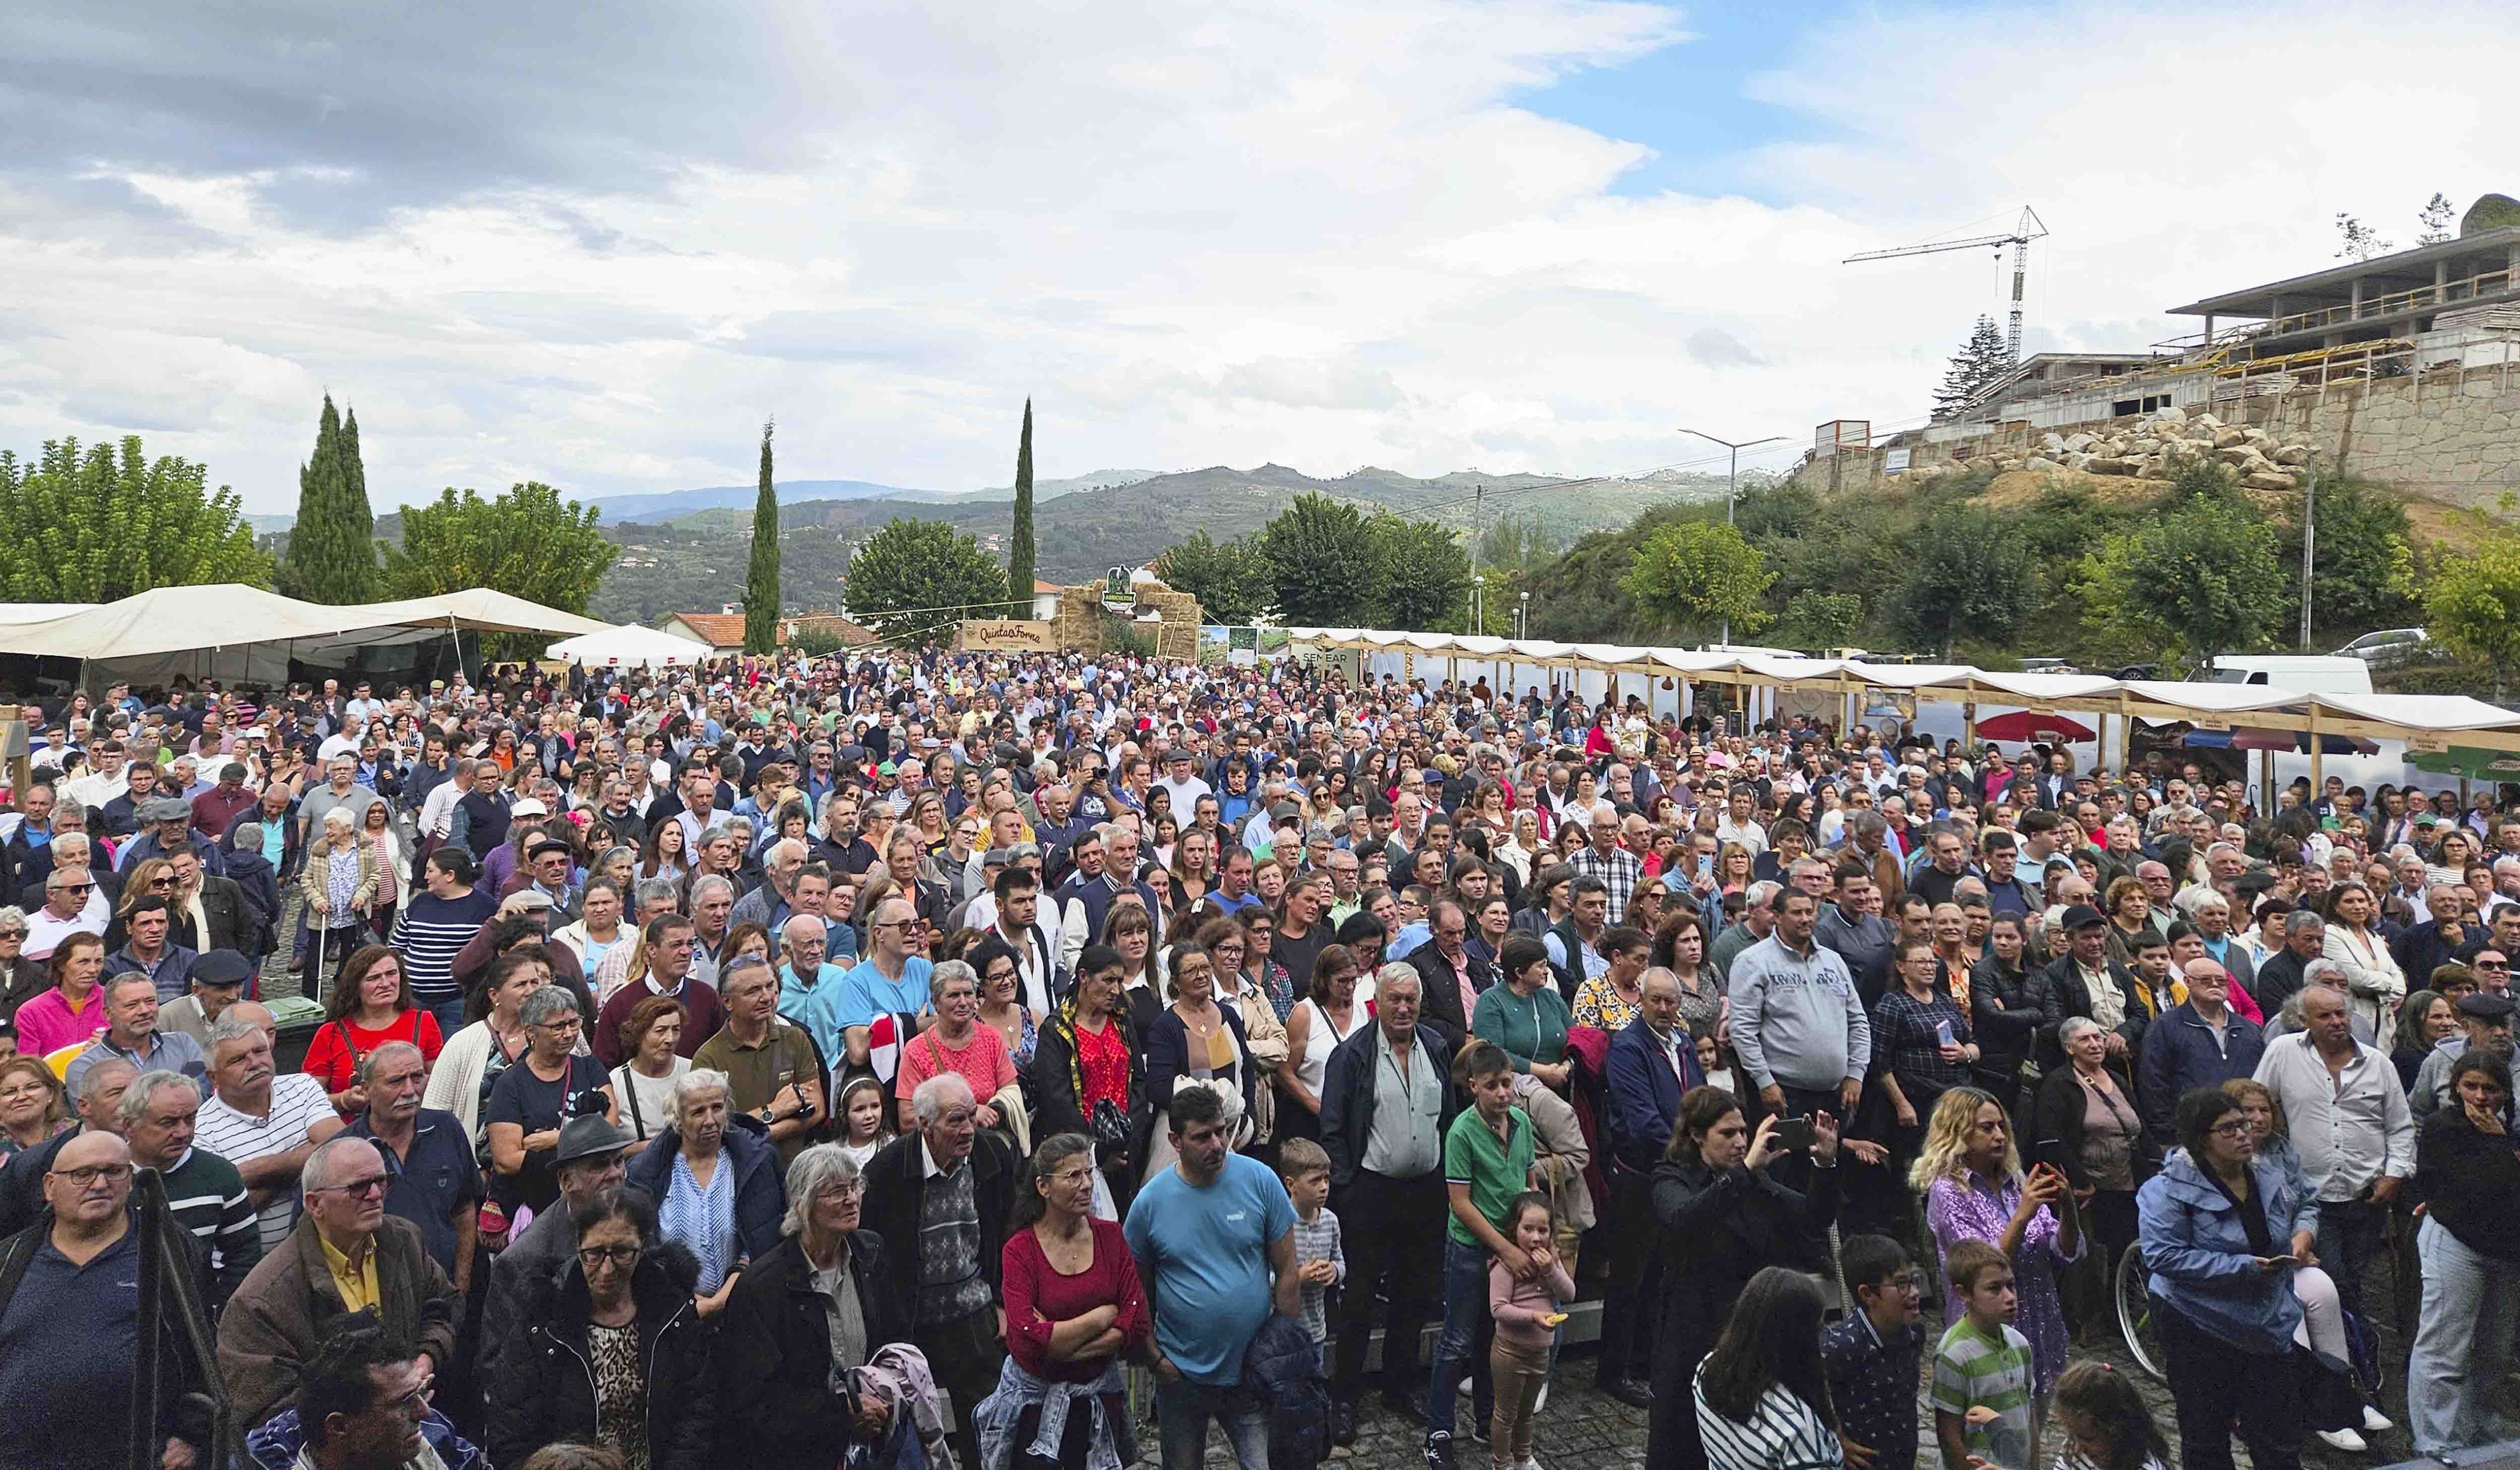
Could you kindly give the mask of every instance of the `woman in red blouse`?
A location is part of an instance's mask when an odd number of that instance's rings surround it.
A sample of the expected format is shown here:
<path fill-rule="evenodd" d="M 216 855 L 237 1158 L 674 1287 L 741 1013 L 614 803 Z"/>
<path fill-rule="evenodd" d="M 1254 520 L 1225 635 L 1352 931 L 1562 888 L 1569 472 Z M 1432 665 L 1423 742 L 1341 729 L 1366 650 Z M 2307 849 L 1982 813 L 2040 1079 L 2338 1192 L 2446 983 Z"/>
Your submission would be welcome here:
<path fill-rule="evenodd" d="M 338 1111 L 350 1118 L 365 1111 L 367 1098 L 357 1073 L 364 1058 L 386 1042 L 397 1041 L 415 1044 L 432 1068 L 443 1043 L 434 1016 L 415 1003 L 397 953 L 382 945 L 367 945 L 351 954 L 328 994 L 327 1018 L 311 1040 L 301 1070 L 323 1082 Z"/>
<path fill-rule="evenodd" d="M 1007 1359 L 998 1390 L 976 1414 L 985 1463 L 1075 1470 L 1109 1454 L 1125 1465 L 1137 1457 L 1118 1363 L 1143 1348 L 1151 1330 L 1150 1311 L 1119 1223 L 1093 1218 L 1095 1166 L 1092 1141 L 1079 1134 L 1058 1134 L 1037 1146 L 1016 1199 L 1012 1228 L 1002 1252 Z M 1053 1444 L 1040 1444 L 1044 1403 L 1064 1399 L 1064 1430 Z"/>
<path fill-rule="evenodd" d="M 1040 1028 L 1032 1063 L 1035 1102 L 1033 1121 L 1036 1136 L 1074 1133 L 1090 1139 L 1096 1164 L 1104 1174 L 1114 1218 L 1125 1216 L 1137 1175 L 1137 1153 L 1146 1146 L 1154 1119 L 1147 1084 L 1144 1044 L 1131 1022 L 1126 979 L 1131 964 L 1118 949 L 1101 944 L 1088 946 L 1080 956 L 1076 988 Z"/>

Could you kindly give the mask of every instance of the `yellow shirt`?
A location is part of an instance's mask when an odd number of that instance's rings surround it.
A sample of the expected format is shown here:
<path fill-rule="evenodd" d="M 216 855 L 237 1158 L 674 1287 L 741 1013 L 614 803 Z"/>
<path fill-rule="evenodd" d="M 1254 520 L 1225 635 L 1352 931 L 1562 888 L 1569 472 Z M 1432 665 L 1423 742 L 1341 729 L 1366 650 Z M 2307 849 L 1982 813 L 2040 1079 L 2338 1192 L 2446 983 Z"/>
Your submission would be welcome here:
<path fill-rule="evenodd" d="M 376 1252 L 372 1241 L 361 1252 L 361 1260 L 355 1265 L 318 1232 L 318 1237 L 330 1274 L 341 1298 L 345 1312 L 354 1313 L 379 1305 L 379 1289 L 376 1271 Z"/>

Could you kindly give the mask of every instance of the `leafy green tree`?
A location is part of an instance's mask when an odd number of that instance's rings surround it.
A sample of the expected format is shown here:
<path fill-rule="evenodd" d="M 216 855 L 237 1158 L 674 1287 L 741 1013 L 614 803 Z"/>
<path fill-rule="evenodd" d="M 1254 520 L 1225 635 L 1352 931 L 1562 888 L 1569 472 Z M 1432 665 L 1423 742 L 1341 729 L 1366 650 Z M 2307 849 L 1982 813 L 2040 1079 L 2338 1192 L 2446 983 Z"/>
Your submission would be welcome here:
<path fill-rule="evenodd" d="M 1476 570 L 1488 576 L 1492 586 L 1501 579 L 1509 581 L 1524 576 L 1552 559 L 1564 546 L 1562 540 L 1551 532 L 1538 517 L 1525 518 L 1507 516 L 1490 525 L 1478 538 L 1475 557 Z"/>
<path fill-rule="evenodd" d="M 2391 252 L 2395 247 L 2393 242 L 2379 237 L 2376 230 L 2350 213 L 2339 211 L 2333 218 L 2338 231 L 2340 247 L 2336 252 L 2336 258 L 2351 257 L 2361 261 Z"/>
<path fill-rule="evenodd" d="M 1862 597 L 1851 593 L 1830 593 L 1807 587 L 1793 594 L 1778 626 L 1778 635 L 1794 646 L 1816 649 L 1844 646 L 1863 621 Z"/>
<path fill-rule="evenodd" d="M 765 422 L 760 440 L 757 497 L 753 519 L 745 597 L 744 651 L 764 655 L 775 650 L 778 641 L 778 621 L 782 605 L 779 508 L 773 474 L 773 422 Z"/>
<path fill-rule="evenodd" d="M 1007 571 L 1009 597 L 1025 603 L 1032 597 L 1037 573 L 1034 520 L 1033 409 L 1028 397 L 1024 407 L 1013 491 L 1012 519 Z"/>
<path fill-rule="evenodd" d="M 2441 193 L 2437 191 L 2419 212 L 2419 231 L 2415 244 L 2422 245 L 2446 243 L 2455 238 L 2452 227 L 2456 215 L 2455 206 Z"/>
<path fill-rule="evenodd" d="M 475 490 L 447 488 L 434 503 L 404 509 L 401 545 L 384 545 L 385 589 L 395 598 L 417 598 L 482 586 L 563 611 L 584 614 L 590 598 L 619 551 L 596 524 L 597 508 L 563 500 L 555 487 L 531 481 L 518 483 L 507 493 L 486 501 Z"/>
<path fill-rule="evenodd" d="M 278 577 L 280 592 L 306 601 L 334 604 L 353 604 L 377 600 L 379 576 L 373 517 L 366 492 L 354 412 L 345 427 L 328 393 L 324 399 L 315 450 L 300 471 L 300 501 Z"/>
<path fill-rule="evenodd" d="M 1384 512 L 1368 522 L 1380 565 L 1378 609 L 1385 627 L 1420 631 L 1438 629 L 1464 615 L 1471 572 L 1466 553 L 1451 530 L 1433 521 L 1401 519 Z"/>
<path fill-rule="evenodd" d="M 2520 665 L 2520 538 L 2497 533 L 2478 542 L 2473 553 L 2451 557 L 2428 581 L 2424 601 L 2427 630 L 2457 655 L 2483 661 L 2494 671 L 2496 699 L 2501 699 Z"/>
<path fill-rule="evenodd" d="M 1964 504 L 1938 511 L 1913 540 L 1908 576 L 1892 599 L 1892 629 L 1902 641 L 1947 656 L 1958 637 L 2002 642 L 2017 631 L 2036 603 L 2039 570 L 2011 520 Z"/>
<path fill-rule="evenodd" d="M 0 451 L 0 592 L 14 601 L 110 601 L 158 587 L 226 583 L 269 586 L 273 570 L 270 558 L 255 548 L 251 528 L 240 520 L 241 500 L 225 486 L 208 492 L 204 466 L 173 457 L 146 460 L 139 435 L 83 447 L 74 437 L 46 442 L 35 460 L 22 466 L 12 451 Z"/>
<path fill-rule="evenodd" d="M 1373 583 L 1380 564 L 1380 551 L 1356 506 L 1310 492 L 1298 495 L 1288 508 L 1272 519 L 1261 535 L 1260 548 L 1266 574 L 1281 619 L 1294 626 L 1353 626 L 1370 621 L 1377 602 Z"/>
<path fill-rule="evenodd" d="M 1735 634 L 1754 632 L 1773 620 L 1763 604 L 1763 597 L 1776 579 L 1761 552 L 1747 543 L 1734 526 L 1707 520 L 1677 523 L 1654 532 L 1638 550 L 1620 584 L 1645 612 L 1688 634 L 1703 637 L 1728 621 Z"/>
<path fill-rule="evenodd" d="M 2008 339 L 1992 316 L 1981 315 L 1967 339 L 1950 359 L 1945 378 L 1935 393 L 1935 412 L 1940 415 L 1973 407 L 1992 385 L 2011 371 L 2013 365 Z"/>
<path fill-rule="evenodd" d="M 2402 501 L 2383 487 L 2356 477 L 2321 475 L 2316 489 L 2316 546 L 2313 572 L 2314 614 L 2319 631 L 2344 640 L 2377 628 L 2406 625 L 2415 619 L 2422 602 L 2416 590 L 2412 525 Z M 2294 529 L 2283 538 L 2287 585 L 2298 587 L 2300 543 L 2296 520 Z"/>
<path fill-rule="evenodd" d="M 850 564 L 846 590 L 847 615 L 887 636 L 924 636 L 950 627 L 968 617 L 1004 616 L 1007 586 L 1003 571 L 970 535 L 957 533 L 943 521 L 893 518 L 860 547 Z"/>
<path fill-rule="evenodd" d="M 1273 595 L 1251 537 L 1238 537 L 1219 543 L 1202 528 L 1164 552 L 1152 564 L 1152 570 L 1167 586 L 1198 598 L 1204 619 L 1213 623 L 1237 624 L 1253 622 Z"/>
<path fill-rule="evenodd" d="M 2112 652 L 2125 652 L 2130 645 L 2158 651 L 2165 643 L 2193 660 L 2265 646 L 2287 612 L 2287 589 L 2272 524 L 2246 505 L 2198 494 L 2174 511 L 2109 542 L 2086 565 L 2083 586 L 2087 594 L 2086 630 Z"/>

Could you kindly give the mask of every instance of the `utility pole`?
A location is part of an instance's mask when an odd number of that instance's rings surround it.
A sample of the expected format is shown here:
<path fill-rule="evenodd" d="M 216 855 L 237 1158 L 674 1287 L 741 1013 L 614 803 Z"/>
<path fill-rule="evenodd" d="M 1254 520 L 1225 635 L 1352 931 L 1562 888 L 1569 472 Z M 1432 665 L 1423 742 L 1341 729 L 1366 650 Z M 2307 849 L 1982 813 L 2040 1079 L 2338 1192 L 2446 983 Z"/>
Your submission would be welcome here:
<path fill-rule="evenodd" d="M 1760 439 L 1735 443 L 1693 429 L 1683 427 L 1680 431 L 1725 446 L 1730 453 L 1726 503 L 1728 526 L 1734 524 L 1738 455 L 1741 449 L 1780 440 L 1783 436 L 1770 436 Z M 1722 620 L 1721 642 L 1730 645 L 1729 615 Z"/>
<path fill-rule="evenodd" d="M 2315 448 L 2304 468 L 2306 484 L 2300 596 L 2301 602 L 2299 640 L 2300 646 L 2306 653 L 2312 645 L 2313 590 L 2316 539 L 2316 522 L 2317 452 Z"/>

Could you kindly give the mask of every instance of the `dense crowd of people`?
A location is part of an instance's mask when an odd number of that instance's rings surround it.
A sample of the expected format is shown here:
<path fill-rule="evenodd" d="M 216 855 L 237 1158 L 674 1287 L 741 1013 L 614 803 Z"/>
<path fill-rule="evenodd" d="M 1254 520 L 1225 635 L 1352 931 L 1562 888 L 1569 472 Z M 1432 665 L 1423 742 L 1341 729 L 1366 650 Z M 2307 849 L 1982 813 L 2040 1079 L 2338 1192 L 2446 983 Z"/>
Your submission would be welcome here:
<path fill-rule="evenodd" d="M 53 704 L 0 837 L 0 1383 L 16 1466 L 119 1464 L 136 1359 L 165 1358 L 165 1470 L 199 1462 L 198 1361 L 137 1335 L 135 1180 L 155 1171 L 251 1459 L 278 1470 L 770 1466 L 1197 1466 L 1214 1425 L 1245 1470 L 1344 1455 L 1369 1412 L 1421 1429 L 1427 1466 L 1535 1470 L 1533 1432 L 1578 1298 L 1599 1300 L 1598 1386 L 1645 1412 L 1654 1470 L 1907 1470 L 1928 1433 L 1947 1465 L 2039 1470 L 2051 1422 L 2077 1463 L 2146 1470 L 2170 1451 L 2123 1372 L 2068 1358 L 2130 1250 L 2146 1272 L 2186 1470 L 2296 1465 L 2306 1429 L 2349 1450 L 2375 1429 L 2365 1281 L 2385 1254 L 2421 1272 L 2408 1408 L 2424 1453 L 2500 1440 L 2515 1308 L 2511 957 L 2520 954 L 2520 798 L 2298 782 L 2264 799 L 2173 752 L 2117 772 L 1878 729 L 1651 716 L 1642 705 L 1332 672 L 927 649 L 661 671 L 506 672 L 447 685 L 79 690 Z M 286 966 L 322 1017 L 284 1036 L 259 977 Z M 1151 1384 L 1157 1444 L 1140 1448 L 1131 1387 Z"/>

